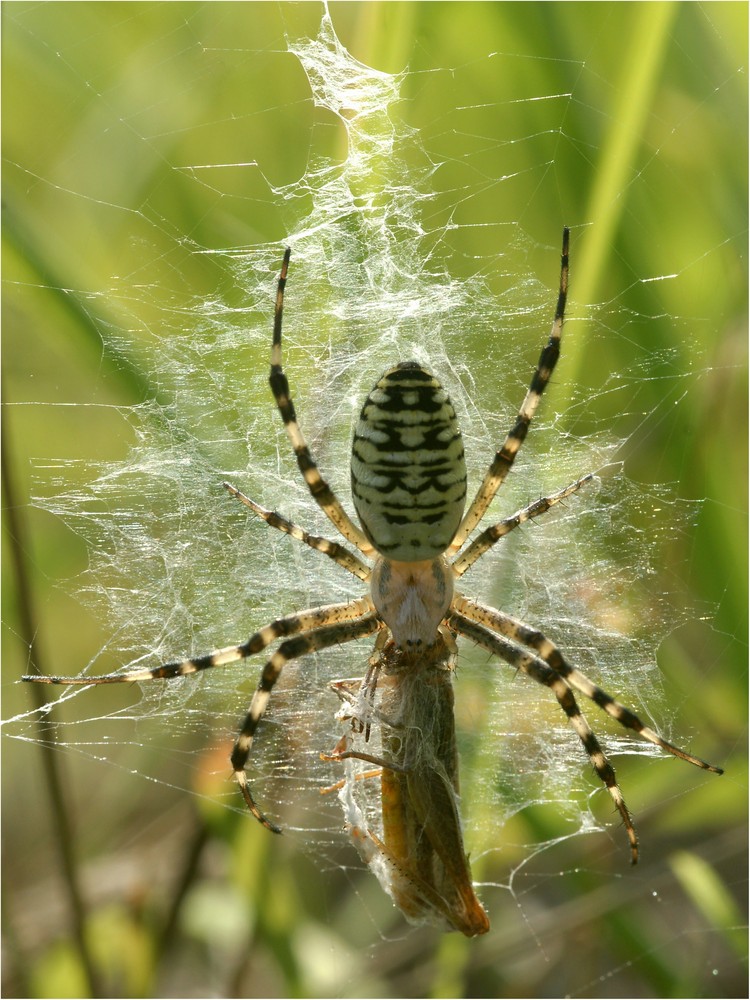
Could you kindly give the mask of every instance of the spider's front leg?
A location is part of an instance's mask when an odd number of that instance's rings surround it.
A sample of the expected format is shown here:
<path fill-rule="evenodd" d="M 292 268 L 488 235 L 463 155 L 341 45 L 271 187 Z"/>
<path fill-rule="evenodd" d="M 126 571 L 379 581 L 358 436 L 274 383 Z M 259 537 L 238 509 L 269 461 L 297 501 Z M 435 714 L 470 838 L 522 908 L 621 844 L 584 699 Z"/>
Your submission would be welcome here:
<path fill-rule="evenodd" d="M 531 648 L 556 674 L 565 679 L 566 683 L 592 701 L 624 727 L 631 730 L 665 751 L 700 768 L 722 775 L 723 770 L 683 750 L 666 740 L 640 720 L 634 712 L 617 701 L 580 671 L 569 664 L 558 647 L 540 631 L 493 608 L 489 608 L 463 596 L 456 596 L 452 607 L 475 623 L 487 626 L 512 642 Z"/>
<path fill-rule="evenodd" d="M 370 613 L 355 621 L 343 621 L 322 627 L 283 642 L 264 666 L 258 686 L 232 752 L 231 761 L 235 776 L 248 808 L 259 822 L 274 833 L 282 833 L 281 829 L 267 818 L 256 804 L 249 786 L 245 769 L 258 725 L 267 707 L 272 690 L 279 678 L 285 664 L 306 654 L 369 635 L 381 628 L 383 624 L 376 613 Z"/>
<path fill-rule="evenodd" d="M 594 733 L 581 711 L 571 690 L 565 680 L 541 658 L 517 647 L 511 642 L 461 614 L 454 612 L 450 617 L 451 626 L 512 666 L 524 672 L 539 683 L 550 688 L 579 738 L 597 774 L 606 787 L 622 819 L 630 844 L 632 864 L 637 864 L 639 851 L 636 831 L 613 768 Z"/>

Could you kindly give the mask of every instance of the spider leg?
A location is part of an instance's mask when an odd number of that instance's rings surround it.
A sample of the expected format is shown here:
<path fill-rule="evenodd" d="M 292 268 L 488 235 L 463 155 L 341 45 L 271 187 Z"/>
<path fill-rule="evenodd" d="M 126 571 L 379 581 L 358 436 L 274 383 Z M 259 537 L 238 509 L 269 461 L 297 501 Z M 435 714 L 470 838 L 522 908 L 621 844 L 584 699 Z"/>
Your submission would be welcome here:
<path fill-rule="evenodd" d="M 283 303 L 288 267 L 291 252 L 289 248 L 285 252 L 277 289 L 269 382 L 288 435 L 297 459 L 298 465 L 312 496 L 323 511 L 344 537 L 366 555 L 372 554 L 374 549 L 363 533 L 350 518 L 328 484 L 322 477 L 298 424 L 287 378 L 282 368 L 282 353 L 281 348 Z"/>
<path fill-rule="evenodd" d="M 245 769 L 258 725 L 267 707 L 272 689 L 278 680 L 285 664 L 308 653 L 369 635 L 383 625 L 376 613 L 370 613 L 356 621 L 342 621 L 306 632 L 282 643 L 263 668 L 259 682 L 231 755 L 231 762 L 235 777 L 248 807 L 257 820 L 273 832 L 280 833 L 281 829 L 269 820 L 256 805 L 249 786 Z"/>
<path fill-rule="evenodd" d="M 267 510 L 249 498 L 229 482 L 223 482 L 223 486 L 230 494 L 264 520 L 271 526 L 276 528 L 309 546 L 313 549 L 324 553 L 343 568 L 366 583 L 369 579 L 371 574 L 370 567 L 357 556 L 338 543 L 323 537 L 312 535 L 296 524 L 276 512 Z"/>
<path fill-rule="evenodd" d="M 568 286 L 568 264 L 569 230 L 566 226 L 563 231 L 560 280 L 558 300 L 550 337 L 542 351 L 529 388 L 517 416 L 515 423 L 495 457 L 471 505 L 468 509 L 455 535 L 449 551 L 456 552 L 484 515 L 498 490 L 504 481 L 526 436 L 532 419 L 558 360 Z"/>
<path fill-rule="evenodd" d="M 633 822 L 616 778 L 615 772 L 592 729 L 580 710 L 573 693 L 563 678 L 540 658 L 519 648 L 510 642 L 462 615 L 454 613 L 449 616 L 449 625 L 516 668 L 522 670 L 535 680 L 551 689 L 577 734 L 599 777 L 605 785 L 622 819 L 629 839 L 632 865 L 638 862 L 638 841 Z"/>
<path fill-rule="evenodd" d="M 325 605 L 310 609 L 278 619 L 256 632 L 244 644 L 225 647 L 204 656 L 178 661 L 149 669 L 141 669 L 92 677 L 88 676 L 70 677 L 39 675 L 22 676 L 21 681 L 50 684 L 90 686 L 99 684 L 140 682 L 184 676 L 201 670 L 237 662 L 257 653 L 279 638 L 331 625 L 349 622 L 374 611 L 369 596 L 341 604 Z"/>
<path fill-rule="evenodd" d="M 477 623 L 485 625 L 511 640 L 535 650 L 544 661 L 571 686 L 591 700 L 622 725 L 669 753 L 701 768 L 719 774 L 724 773 L 722 769 L 682 750 L 664 739 L 656 732 L 642 723 L 635 713 L 618 702 L 590 680 L 583 673 L 569 665 L 556 645 L 541 632 L 526 625 L 495 609 L 489 608 L 462 596 L 455 596 L 452 606 L 456 611 Z"/>
<path fill-rule="evenodd" d="M 545 513 L 555 505 L 565 499 L 593 479 L 593 474 L 588 474 L 572 484 L 547 497 L 539 498 L 510 516 L 482 531 L 451 564 L 454 574 L 457 578 L 461 576 L 487 551 L 501 538 L 520 525 Z"/>

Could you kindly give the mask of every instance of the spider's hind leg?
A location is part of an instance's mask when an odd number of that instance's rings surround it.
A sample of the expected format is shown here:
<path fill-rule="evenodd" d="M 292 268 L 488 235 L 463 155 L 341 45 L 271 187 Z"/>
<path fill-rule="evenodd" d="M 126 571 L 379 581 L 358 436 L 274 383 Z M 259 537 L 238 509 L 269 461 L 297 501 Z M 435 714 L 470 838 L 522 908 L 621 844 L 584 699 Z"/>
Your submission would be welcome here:
<path fill-rule="evenodd" d="M 286 249 L 277 288 L 269 383 L 285 426 L 286 431 L 296 456 L 299 468 L 315 501 L 343 536 L 365 555 L 371 555 L 375 550 L 362 531 L 355 525 L 326 481 L 322 477 L 298 424 L 294 404 L 291 397 L 288 380 L 282 368 L 282 320 L 285 288 L 291 251 Z"/>
<path fill-rule="evenodd" d="M 450 547 L 450 552 L 457 552 L 484 515 L 497 492 L 507 476 L 525 439 L 532 419 L 558 360 L 565 313 L 568 285 L 569 228 L 565 227 L 563 231 L 559 289 L 556 309 L 550 336 L 541 353 L 527 393 L 517 415 L 515 423 L 497 452 L 472 503 L 466 512 Z"/>

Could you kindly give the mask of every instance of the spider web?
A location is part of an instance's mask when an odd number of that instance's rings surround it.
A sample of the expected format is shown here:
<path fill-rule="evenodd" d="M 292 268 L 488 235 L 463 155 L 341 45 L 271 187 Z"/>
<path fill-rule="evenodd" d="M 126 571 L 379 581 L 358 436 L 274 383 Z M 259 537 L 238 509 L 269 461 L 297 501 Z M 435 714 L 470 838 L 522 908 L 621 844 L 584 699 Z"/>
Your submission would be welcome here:
<path fill-rule="evenodd" d="M 151 666 L 237 642 L 281 614 L 358 595 L 361 585 L 318 555 L 257 521 L 223 493 L 223 479 L 316 534 L 335 535 L 302 483 L 267 384 L 274 293 L 283 245 L 293 248 L 285 306 L 285 363 L 302 428 L 324 474 L 349 510 L 348 457 L 352 424 L 371 385 L 395 361 L 414 358 L 438 375 L 454 401 L 465 439 L 470 482 L 475 488 L 518 408 L 554 312 L 562 223 L 572 225 L 572 290 L 561 363 L 511 477 L 491 509 L 496 519 L 593 471 L 594 482 L 537 523 L 516 531 L 465 575 L 462 590 L 546 631 L 575 664 L 667 738 L 699 750 L 700 734 L 672 731 L 685 691 L 663 692 L 657 654 L 668 635 L 715 612 L 685 593 L 692 537 L 702 517 L 702 503 L 679 497 L 650 441 L 678 433 L 697 387 L 713 370 L 700 351 L 714 320 L 681 315 L 698 257 L 716 267 L 721 244 L 692 251 L 668 273 L 636 274 L 619 287 L 586 272 L 588 215 L 570 216 L 561 179 L 590 165 L 591 151 L 576 124 L 596 78 L 583 59 L 559 66 L 560 92 L 538 88 L 528 54 L 488 52 L 444 66 L 380 73 L 357 61 L 342 45 L 326 8 L 284 6 L 259 42 L 233 36 L 230 5 L 185 8 L 179 19 L 158 8 L 119 13 L 121 32 L 149 18 L 152 38 L 113 79 L 99 63 L 83 63 L 74 47 L 54 52 L 70 76 L 70 116 L 85 90 L 89 104 L 74 136 L 45 174 L 9 154 L 11 183 L 71 221 L 70 246 L 56 250 L 55 265 L 85 246 L 90 258 L 117 234 L 117 265 L 106 275 L 82 268 L 74 288 L 51 281 L 101 338 L 101 371 L 95 388 L 74 401 L 55 389 L 36 406 L 40 421 L 54 421 L 76 446 L 33 450 L 33 505 L 58 519 L 85 547 L 87 567 L 70 583 L 84 606 L 69 613 L 94 619 L 104 634 L 74 663 L 62 635 L 55 640 L 55 672 L 101 674 L 120 667 Z M 626 856 L 625 838 L 550 692 L 463 643 L 459 653 L 456 695 L 467 847 L 478 879 L 509 893 L 533 925 L 524 877 L 540 854 L 569 838 L 609 830 L 611 851 Z M 49 716 L 66 757 L 93 762 L 100 782 L 114 769 L 241 811 L 225 760 L 262 666 L 254 662 L 164 684 L 57 691 Z M 320 757 L 342 734 L 328 681 L 363 673 L 371 643 L 357 642 L 287 666 L 262 726 L 251 763 L 256 798 L 323 867 L 359 866 L 345 845 L 337 798 L 319 793 L 342 775 Z M 448 95 L 466 92 L 477 66 L 509 61 L 515 88 L 490 102 L 457 103 Z M 655 748 L 618 731 L 585 704 L 580 705 L 612 755 L 659 756 Z M 24 8 L 14 15 L 14 28 L 52 57 L 56 28 Z M 622 199 L 650 191 L 658 150 L 621 184 Z M 648 333 L 665 320 L 695 346 L 689 353 Z M 111 176 L 87 170 L 86 157 L 101 143 L 112 160 Z M 183 92 L 175 67 L 181 58 L 193 61 L 197 91 Z M 18 713 L 11 734 L 35 742 L 34 713 Z M 112 368 L 136 387 L 123 403 Z M 651 306 L 629 307 L 631 286 L 639 286 Z M 180 201 L 192 202 L 194 226 L 181 222 Z M 674 127 L 693 127 L 687 111 Z"/>

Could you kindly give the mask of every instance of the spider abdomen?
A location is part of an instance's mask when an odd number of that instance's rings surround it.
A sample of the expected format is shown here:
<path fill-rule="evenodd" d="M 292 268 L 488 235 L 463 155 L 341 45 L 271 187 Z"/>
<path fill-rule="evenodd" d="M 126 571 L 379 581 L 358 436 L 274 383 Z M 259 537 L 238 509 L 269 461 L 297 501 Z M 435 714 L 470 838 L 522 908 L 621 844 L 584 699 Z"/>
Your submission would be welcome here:
<path fill-rule="evenodd" d="M 354 433 L 351 467 L 353 500 L 365 534 L 380 553 L 391 560 L 408 562 L 433 559 L 447 550 L 462 518 L 466 494 L 466 472 L 463 443 L 452 402 L 440 383 L 415 362 L 405 362 L 386 372 L 377 383 L 366 400 Z"/>

